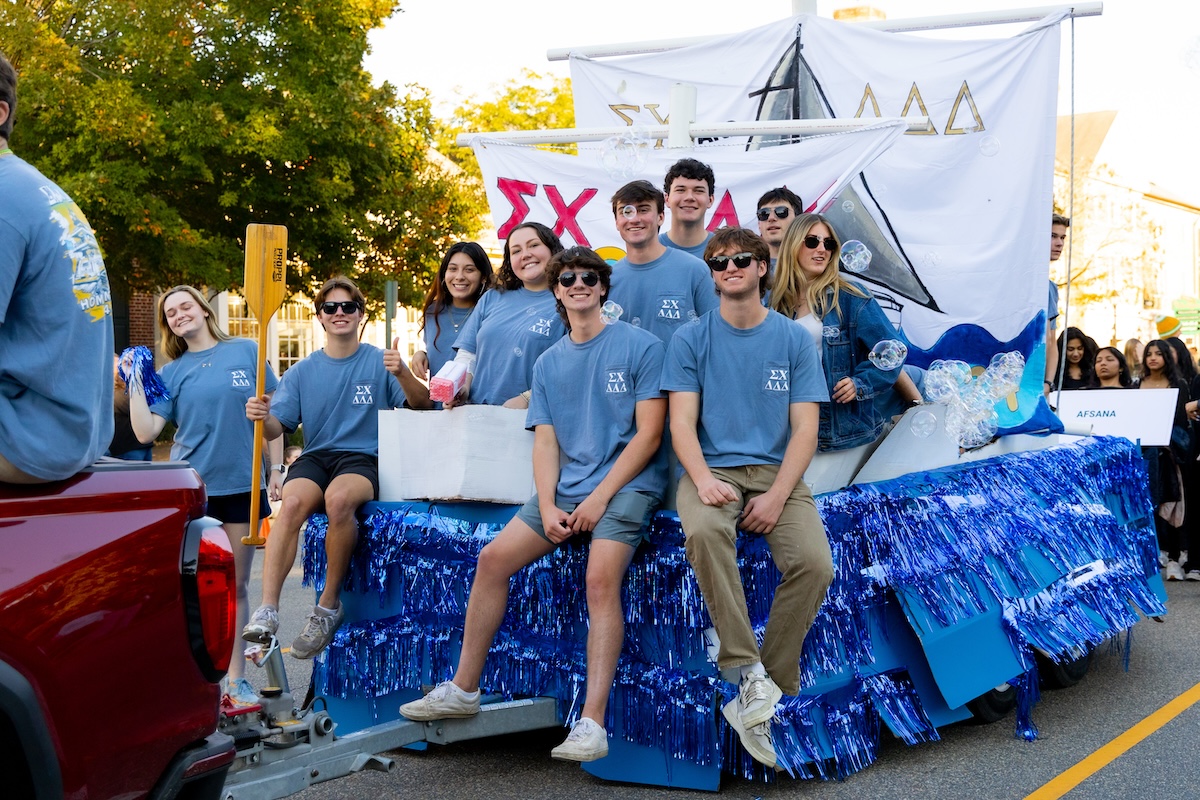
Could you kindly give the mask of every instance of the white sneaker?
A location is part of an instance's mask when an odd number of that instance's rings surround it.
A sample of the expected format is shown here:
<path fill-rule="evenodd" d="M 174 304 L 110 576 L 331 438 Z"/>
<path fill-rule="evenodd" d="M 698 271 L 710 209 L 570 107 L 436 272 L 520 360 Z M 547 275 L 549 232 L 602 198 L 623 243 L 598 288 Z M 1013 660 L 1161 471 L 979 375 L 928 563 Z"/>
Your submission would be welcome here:
<path fill-rule="evenodd" d="M 1161 568 L 1165 568 L 1169 560 L 1168 553 L 1164 550 L 1160 550 L 1158 554 L 1158 562 Z"/>
<path fill-rule="evenodd" d="M 739 699 L 734 699 L 727 703 L 722 710 L 723 715 L 731 727 L 736 731 L 743 746 L 750 755 L 757 761 L 771 768 L 775 768 L 777 764 L 776 754 L 773 744 L 770 719 L 750 728 L 744 727 L 742 719 L 739 714 Z"/>
<path fill-rule="evenodd" d="M 277 634 L 279 624 L 277 607 L 264 605 L 257 608 L 251 616 L 242 633 L 243 640 L 262 644 L 269 644 L 270 640 Z"/>
<path fill-rule="evenodd" d="M 1185 578 L 1179 563 L 1175 561 L 1169 561 L 1166 566 L 1165 571 L 1165 579 L 1168 581 L 1183 581 Z"/>
<path fill-rule="evenodd" d="M 748 731 L 770 720 L 775 715 L 775 707 L 782 696 L 782 691 L 767 674 L 751 672 L 742 679 L 737 700 L 738 704 L 738 713 L 743 727 Z"/>
<path fill-rule="evenodd" d="M 606 730 L 599 724 L 590 718 L 580 717 L 573 726 L 565 741 L 551 751 L 551 756 L 556 759 L 583 762 L 593 761 L 608 756 L 608 738 Z"/>
<path fill-rule="evenodd" d="M 480 709 L 480 691 L 467 693 L 451 681 L 444 681 L 423 697 L 400 706 L 399 713 L 410 720 L 425 721 L 453 718 L 467 718 L 478 714 Z"/>
<path fill-rule="evenodd" d="M 1200 569 L 1193 569 L 1186 572 L 1185 577 L 1186 581 L 1200 581 Z"/>

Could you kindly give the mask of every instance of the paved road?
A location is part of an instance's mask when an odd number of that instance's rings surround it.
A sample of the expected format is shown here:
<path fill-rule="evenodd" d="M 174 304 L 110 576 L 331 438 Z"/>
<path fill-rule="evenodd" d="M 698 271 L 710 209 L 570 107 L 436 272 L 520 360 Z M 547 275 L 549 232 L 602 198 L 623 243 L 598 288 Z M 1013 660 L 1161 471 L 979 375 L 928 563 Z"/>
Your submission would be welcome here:
<path fill-rule="evenodd" d="M 992 725 L 963 724 L 942 729 L 943 741 L 910 748 L 897 739 L 884 741 L 876 764 L 842 782 L 800 781 L 785 778 L 770 786 L 726 777 L 720 795 L 749 800 L 760 798 L 871 798 L 936 800 L 1025 797 L 1200 682 L 1200 583 L 1168 583 L 1170 613 L 1162 624 L 1146 619 L 1136 625 L 1129 672 L 1124 672 L 1123 655 L 1101 648 L 1085 681 L 1071 689 L 1045 693 L 1034 714 L 1042 736 L 1034 744 L 1014 739 L 1012 718 Z M 569 798 L 576 800 L 613 797 L 684 799 L 714 797 L 708 793 L 611 784 L 590 776 L 574 765 L 550 759 L 548 753 L 564 734 L 555 730 L 429 748 L 427 752 L 396 751 L 393 773 L 363 773 L 320 784 L 295 795 L 298 800 L 332 800 L 404 798 Z M 1200 797 L 1200 704 L 1191 707 L 1093 775 L 1067 796 L 1072 800 Z M 298 631 L 314 593 L 301 587 L 298 567 L 288 582 L 283 600 L 281 635 L 286 643 Z M 308 686 L 310 664 L 287 657 L 289 678 L 298 695 Z M 257 600 L 261 568 L 257 562 L 250 597 Z M 261 686 L 262 680 L 251 667 L 249 679 Z"/>

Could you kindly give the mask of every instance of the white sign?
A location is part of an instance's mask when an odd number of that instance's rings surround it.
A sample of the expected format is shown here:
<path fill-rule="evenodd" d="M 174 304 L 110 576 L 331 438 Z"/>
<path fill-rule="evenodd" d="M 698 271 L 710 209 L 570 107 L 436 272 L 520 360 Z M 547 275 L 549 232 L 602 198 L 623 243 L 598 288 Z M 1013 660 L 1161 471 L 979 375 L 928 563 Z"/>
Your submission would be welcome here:
<path fill-rule="evenodd" d="M 398 502 L 408 500 L 464 500 L 523 505 L 535 492 L 532 469 L 533 433 L 525 429 L 526 411 L 486 405 L 467 405 L 450 410 L 422 411 L 399 409 L 379 412 L 379 474 L 381 502 Z"/>
<path fill-rule="evenodd" d="M 1082 433 L 1090 427 L 1092 434 L 1122 437 L 1145 446 L 1165 446 L 1169 444 L 1176 408 L 1178 389 L 1110 389 L 1063 391 L 1059 396 L 1058 414 L 1068 433 Z"/>
<path fill-rule="evenodd" d="M 699 157 L 712 166 L 718 178 L 709 227 L 740 226 L 756 230 L 757 199 L 770 188 L 788 186 L 807 202 L 829 199 L 845 188 L 862 169 L 903 137 L 903 123 L 886 123 L 857 131 L 809 138 L 798 143 L 749 153 L 733 146 L 698 149 L 650 150 L 636 173 L 610 175 L 595 152 L 574 156 L 483 139 L 471 142 L 483 175 L 492 216 L 500 239 L 526 220 L 549 225 L 566 246 L 588 246 L 612 262 L 625 256 L 624 245 L 616 230 L 611 198 L 618 188 L 633 180 L 644 179 L 660 189 L 668 167 L 683 157 Z M 669 213 L 661 229 L 670 227 Z"/>

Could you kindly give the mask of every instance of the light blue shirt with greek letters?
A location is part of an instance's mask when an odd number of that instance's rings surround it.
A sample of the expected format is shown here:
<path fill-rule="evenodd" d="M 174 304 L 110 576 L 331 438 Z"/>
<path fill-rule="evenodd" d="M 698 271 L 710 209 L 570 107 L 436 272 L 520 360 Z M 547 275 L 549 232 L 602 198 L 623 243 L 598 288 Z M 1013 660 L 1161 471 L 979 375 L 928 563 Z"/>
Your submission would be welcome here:
<path fill-rule="evenodd" d="M 470 317 L 464 324 L 454 345 L 456 349 L 474 353 L 477 357 L 470 392 L 470 403 L 499 405 L 531 388 L 534 365 L 540 355 L 564 335 L 565 327 L 557 311 L 551 290 L 531 291 L 523 287 L 515 290 L 485 292 Z"/>

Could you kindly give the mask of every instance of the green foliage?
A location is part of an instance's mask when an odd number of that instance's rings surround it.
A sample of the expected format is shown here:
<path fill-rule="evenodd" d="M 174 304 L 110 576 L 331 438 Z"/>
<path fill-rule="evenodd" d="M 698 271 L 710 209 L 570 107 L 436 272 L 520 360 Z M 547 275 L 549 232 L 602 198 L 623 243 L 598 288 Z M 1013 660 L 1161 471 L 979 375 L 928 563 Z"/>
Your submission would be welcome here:
<path fill-rule="evenodd" d="M 443 124 L 437 133 L 437 149 L 475 178 L 482 177 L 471 147 L 459 147 L 454 143 L 458 133 L 573 128 L 575 123 L 572 96 L 569 78 L 555 78 L 524 69 L 520 78 L 510 80 L 500 88 L 496 98 L 488 100 L 471 97 L 456 109 L 452 118 Z M 554 145 L 554 149 L 564 149 Z M 573 145 L 568 150 L 575 151 Z"/>
<path fill-rule="evenodd" d="M 428 98 L 419 93 L 400 98 L 392 85 L 375 86 L 361 66 L 369 32 L 397 10 L 392 0 L 324 0 L 320 3 L 276 4 L 244 0 L 209 2 L 202 0 L 17 0 L 0 4 L 3 48 L 21 74 L 12 148 L 72 193 L 97 232 L 115 289 L 152 289 L 179 283 L 234 289 L 242 282 L 244 226 L 253 221 L 289 227 L 289 289 L 309 294 L 329 276 L 343 272 L 357 281 L 378 310 L 386 279 L 399 280 L 401 302 L 416 302 L 449 242 L 473 235 L 483 206 L 478 191 L 429 159 L 436 128 Z"/>

